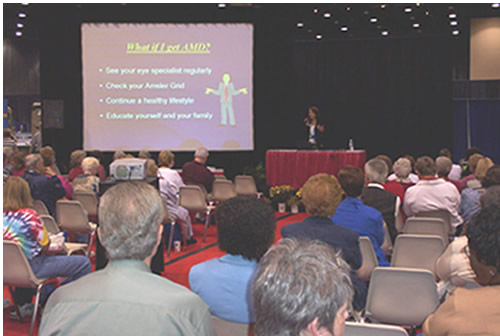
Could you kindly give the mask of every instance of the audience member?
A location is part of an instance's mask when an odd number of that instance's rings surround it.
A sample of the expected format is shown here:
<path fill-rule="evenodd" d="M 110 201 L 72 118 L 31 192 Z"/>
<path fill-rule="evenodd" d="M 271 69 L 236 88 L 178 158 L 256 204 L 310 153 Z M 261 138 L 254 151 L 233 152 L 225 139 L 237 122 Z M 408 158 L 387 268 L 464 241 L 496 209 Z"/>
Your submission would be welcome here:
<path fill-rule="evenodd" d="M 467 167 L 468 165 L 468 171 L 471 173 L 459 180 L 461 190 L 465 189 L 467 186 L 468 181 L 476 179 L 475 172 L 477 165 L 478 161 L 482 158 L 485 157 L 481 154 L 475 153 L 477 154 L 473 154 L 469 157 Z"/>
<path fill-rule="evenodd" d="M 172 219 L 180 221 L 183 226 L 188 243 L 195 243 L 196 241 L 193 236 L 193 232 L 191 218 L 189 214 L 189 211 L 178 204 L 178 195 L 180 187 L 184 186 L 182 179 L 178 172 L 173 169 L 175 162 L 175 157 L 172 152 L 165 150 L 159 153 L 158 158 L 158 163 L 160 167 L 157 172 L 159 180 L 159 187 L 160 193 L 167 206 L 170 215 Z"/>
<path fill-rule="evenodd" d="M 374 158 L 377 159 L 381 160 L 386 164 L 388 169 L 387 171 L 386 179 L 382 184 L 385 190 L 392 193 L 397 196 L 402 200 L 403 199 L 405 190 L 400 183 L 399 183 L 395 180 L 388 180 L 387 177 L 390 174 L 393 167 L 392 161 L 389 156 L 385 155 L 378 155 Z"/>
<path fill-rule="evenodd" d="M 461 225 L 463 221 L 461 217 L 458 213 L 460 202 L 460 195 L 454 185 L 440 178 L 436 177 L 436 167 L 433 159 L 428 156 L 421 156 L 416 163 L 416 169 L 419 176 L 419 182 L 414 186 L 409 188 L 406 193 L 403 208 L 404 212 L 408 217 L 416 215 L 421 212 L 441 210 L 446 210 L 450 215 L 450 222 L 453 229 Z"/>
<path fill-rule="evenodd" d="M 463 217 L 464 221 L 468 221 L 473 215 L 479 211 L 480 205 L 480 197 L 485 193 L 483 192 L 493 186 L 500 185 L 500 165 L 494 165 L 488 169 L 484 177 L 479 180 L 479 187 L 465 188 L 462 192 L 461 197 L 460 210 L 459 214 Z"/>
<path fill-rule="evenodd" d="M 385 182 L 387 175 L 387 165 L 382 160 L 376 159 L 370 159 L 365 165 L 365 176 L 367 184 L 365 188 L 362 189 L 361 199 L 365 205 L 375 208 L 382 213 L 385 222 L 392 242 L 393 244 L 398 233 L 396 226 L 396 219 L 398 216 L 401 201 L 399 197 L 385 190 L 383 184 Z"/>
<path fill-rule="evenodd" d="M 13 167 L 13 169 L 12 176 L 16 176 L 21 177 L 23 176 L 26 169 L 25 164 L 25 158 L 27 154 L 23 151 L 18 151 L 18 152 L 14 154 L 11 158 L 11 163 Z"/>
<path fill-rule="evenodd" d="M 419 179 L 417 174 L 414 173 L 415 169 L 415 161 L 414 157 L 408 154 L 405 155 L 401 157 L 408 159 L 410 161 L 411 165 L 411 171 L 408 176 L 408 178 L 410 181 L 410 182 L 415 184 L 417 183 Z M 388 176 L 387 180 L 390 181 L 395 180 L 397 177 L 394 173 L 389 176 Z"/>
<path fill-rule="evenodd" d="M 113 161 L 120 159 L 122 159 L 126 157 L 126 155 L 122 150 L 119 150 L 115 151 L 115 152 L 113 156 Z"/>
<path fill-rule="evenodd" d="M 480 200 L 480 204 L 481 208 L 483 208 L 491 206 L 499 206 L 500 202 L 500 183 L 498 183 L 498 184 L 487 187 L 486 192 L 481 196 Z M 496 171 L 496 174 L 500 173 L 499 169 L 497 167 Z M 500 178 L 497 174 L 496 179 L 498 181 L 500 181 Z"/>
<path fill-rule="evenodd" d="M 141 149 L 143 150 L 140 150 L 138 154 L 138 158 L 143 159 L 147 159 L 145 160 L 151 159 L 151 155 L 149 151 L 145 149 Z"/>
<path fill-rule="evenodd" d="M 185 163 L 182 169 L 182 178 L 186 184 L 190 184 L 203 185 L 207 192 L 211 192 L 214 179 L 215 179 L 213 173 L 207 169 L 206 164 L 209 155 L 208 150 L 204 147 L 199 147 L 195 152 L 194 156 L 194 160 L 189 162 Z"/>
<path fill-rule="evenodd" d="M 65 197 L 68 199 L 72 199 L 72 195 L 73 189 L 71 184 L 61 175 L 59 170 L 56 164 L 55 152 L 51 146 L 46 146 L 40 149 L 40 153 L 44 167 L 45 167 L 46 176 L 50 177 L 53 173 L 58 177 L 65 190 Z"/>
<path fill-rule="evenodd" d="M 292 335 L 311 336 L 342 336 L 353 292 L 347 263 L 329 246 L 317 241 L 299 241 L 291 239 L 283 239 L 266 253 L 260 262 L 253 288 L 253 295 L 255 303 L 256 317 L 255 336 L 288 336 Z"/>
<path fill-rule="evenodd" d="M 396 160 L 396 161 L 393 166 L 393 170 L 396 177 L 397 178 L 393 181 L 396 181 L 401 184 L 405 192 L 410 187 L 416 184 L 412 182 L 411 182 L 409 178 L 409 174 L 411 173 L 412 169 L 411 162 L 408 158 L 401 157 Z M 404 196 L 402 200 L 403 202 L 404 198 Z"/>
<path fill-rule="evenodd" d="M 252 284 L 259 260 L 273 243 L 276 224 L 274 212 L 270 206 L 262 200 L 246 197 L 235 197 L 224 202 L 216 209 L 216 217 L 218 241 L 219 248 L 228 254 L 221 257 L 210 260 L 194 266 L 190 269 L 189 278 L 190 288 L 202 298 L 210 306 L 211 314 L 221 319 L 239 323 L 255 323 L 255 312 L 252 299 Z"/>
<path fill-rule="evenodd" d="M 448 158 L 452 161 L 452 166 L 449 173 L 447 177 L 451 180 L 456 181 L 460 180 L 462 171 L 462 168 L 457 164 L 453 163 L 453 159 L 452 154 L 449 149 L 445 148 L 441 149 L 438 156 L 444 156 Z"/>
<path fill-rule="evenodd" d="M 89 152 L 89 156 L 95 157 L 99 162 L 100 164 L 98 170 L 97 176 L 99 177 L 101 181 L 104 181 L 106 178 L 106 172 L 103 165 L 102 164 L 102 152 L 99 150 L 94 150 Z"/>
<path fill-rule="evenodd" d="M 467 182 L 467 188 L 477 189 L 482 187 L 481 184 L 481 180 L 485 177 L 487 170 L 493 166 L 494 166 L 494 162 L 489 158 L 487 157 L 483 157 L 478 160 L 474 173 L 475 177 L 475 178 L 468 181 Z"/>
<path fill-rule="evenodd" d="M 14 150 L 10 147 L 5 147 L 4 145 L 3 150 L 3 183 L 6 183 L 7 179 L 14 174 L 13 173 L 14 168 L 12 164 L 11 165 L 12 158 L 14 155 Z"/>
<path fill-rule="evenodd" d="M 72 183 L 74 192 L 93 192 L 97 194 L 99 193 L 99 189 L 100 179 L 96 176 L 100 164 L 98 160 L 94 157 L 89 157 L 84 158 L 81 164 L 82 173 L 74 178 Z"/>
<path fill-rule="evenodd" d="M 337 207 L 342 200 L 343 192 L 336 177 L 325 174 L 316 174 L 307 180 L 302 189 L 302 200 L 307 212 L 311 216 L 306 218 L 301 222 L 290 224 L 281 228 L 281 235 L 285 238 L 295 238 L 322 241 L 341 251 L 343 259 L 348 263 L 352 270 L 351 277 L 355 292 L 353 303 L 355 309 L 359 311 L 364 308 L 366 301 L 367 288 L 366 283 L 361 280 L 355 272 L 362 266 L 362 259 L 359 244 L 359 235 L 354 231 L 336 224 L 330 218 L 335 214 Z"/>
<path fill-rule="evenodd" d="M 165 215 L 163 201 L 155 188 L 143 182 L 122 182 L 109 189 L 101 198 L 99 209 L 100 226 L 98 230 L 98 236 L 106 250 L 110 261 L 106 267 L 55 291 L 48 301 L 44 311 L 40 328 L 40 335 L 70 334 L 81 335 L 92 333 L 102 335 L 216 335 L 208 307 L 198 296 L 187 289 L 151 272 L 149 266 L 152 258 L 161 241 L 162 229 L 161 223 Z"/>
<path fill-rule="evenodd" d="M 149 177 L 157 177 L 158 175 L 158 167 L 155 162 L 154 159 L 147 159 L 146 168 L 146 176 Z"/>
<path fill-rule="evenodd" d="M 383 218 L 381 212 L 372 207 L 366 205 L 360 200 L 361 194 L 364 184 L 364 177 L 363 172 L 359 168 L 351 166 L 347 166 L 338 171 L 338 179 L 343 189 L 347 196 L 338 206 L 334 216 L 331 218 L 333 222 L 356 232 L 361 236 L 367 236 L 371 241 L 375 251 L 378 260 L 379 266 L 388 266 L 390 265 L 385 256 L 385 254 L 381 247 L 384 243 L 385 233 L 383 225 Z"/>
<path fill-rule="evenodd" d="M 58 199 L 63 198 L 66 192 L 60 180 L 51 169 L 45 170 L 40 154 L 28 154 L 25 161 L 26 169 L 23 178 L 28 182 L 33 199 L 43 201 L 52 217 L 56 218 L 56 203 Z"/>
<path fill-rule="evenodd" d="M 457 189 L 457 190 L 460 194 L 461 190 L 460 185 L 458 181 L 449 179 L 448 176 L 451 170 L 452 164 L 453 164 L 451 160 L 447 157 L 445 156 L 438 156 L 435 161 L 436 167 L 436 172 L 438 177 L 443 179 L 448 182 L 452 183 Z"/>
<path fill-rule="evenodd" d="M 477 281 L 482 287 L 473 289 L 457 288 L 451 296 L 432 314 L 426 320 L 423 326 L 424 335 L 497 335 L 500 328 L 500 279 L 500 223 L 500 201 L 496 205 L 482 208 L 479 213 L 472 217 L 466 228 L 466 235 L 468 239 L 468 244 L 465 248 L 465 252 L 468 256 Z"/>
<path fill-rule="evenodd" d="M 76 176 L 83 174 L 83 171 L 81 167 L 81 164 L 84 158 L 87 156 L 85 151 L 81 150 L 75 150 L 71 153 L 70 158 L 70 170 L 68 174 L 68 179 L 71 183 Z"/>
<path fill-rule="evenodd" d="M 90 273 L 91 269 L 90 261 L 87 257 L 81 256 L 69 256 L 59 255 L 49 256 L 48 248 L 50 243 L 48 234 L 42 223 L 39 214 L 32 210 L 33 202 L 28 184 L 26 181 L 19 177 L 10 177 L 5 185 L 3 196 L 3 239 L 16 242 L 20 245 L 36 277 L 41 278 L 47 278 L 64 277 L 68 278 L 68 282 L 76 279 Z M 13 295 L 15 301 L 20 307 L 20 313 L 23 318 L 32 313 L 33 306 L 31 302 L 33 294 L 33 289 L 16 289 Z M 45 302 L 46 296 L 44 291 L 41 302 Z"/>
<path fill-rule="evenodd" d="M 461 178 L 463 178 L 471 174 L 471 172 L 469 168 L 469 160 L 472 155 L 477 154 L 482 154 L 481 150 L 477 147 L 472 147 L 468 148 L 464 156 L 465 157 L 461 159 L 459 163 L 460 163 L 462 169 L 462 173 Z"/>

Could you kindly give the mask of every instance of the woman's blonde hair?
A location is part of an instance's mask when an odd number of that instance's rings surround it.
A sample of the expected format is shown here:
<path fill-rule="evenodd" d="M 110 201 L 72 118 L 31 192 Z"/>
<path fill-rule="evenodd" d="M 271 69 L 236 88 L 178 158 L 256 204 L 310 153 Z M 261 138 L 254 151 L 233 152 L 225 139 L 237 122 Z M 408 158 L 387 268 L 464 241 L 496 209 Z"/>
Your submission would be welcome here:
<path fill-rule="evenodd" d="M 4 186 L 3 197 L 3 211 L 16 211 L 20 209 L 29 208 L 33 207 L 33 201 L 28 183 L 22 177 L 10 176 Z"/>
<path fill-rule="evenodd" d="M 338 206 L 342 200 L 343 192 L 339 182 L 336 177 L 324 173 L 320 173 L 309 178 L 303 186 L 302 194 L 303 202 L 308 213 L 313 216 L 330 217 L 334 215 Z"/>
<path fill-rule="evenodd" d="M 172 162 L 174 161 L 175 157 L 175 155 L 171 152 L 167 150 L 164 150 L 160 152 L 158 156 L 158 164 L 160 167 L 164 166 L 169 167 Z"/>
<path fill-rule="evenodd" d="M 478 180 L 483 180 L 486 174 L 486 173 L 490 167 L 494 166 L 494 162 L 488 157 L 484 157 L 479 159 L 476 165 L 475 171 L 474 174 Z"/>

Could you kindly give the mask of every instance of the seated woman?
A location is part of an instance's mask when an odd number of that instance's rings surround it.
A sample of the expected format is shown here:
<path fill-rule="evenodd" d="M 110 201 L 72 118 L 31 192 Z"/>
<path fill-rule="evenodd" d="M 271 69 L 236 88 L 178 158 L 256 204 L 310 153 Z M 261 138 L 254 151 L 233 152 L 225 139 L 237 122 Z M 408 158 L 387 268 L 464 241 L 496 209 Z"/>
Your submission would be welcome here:
<path fill-rule="evenodd" d="M 276 223 L 274 212 L 270 206 L 263 201 L 255 198 L 245 197 L 235 197 L 224 202 L 216 209 L 216 218 L 219 248 L 228 253 L 224 256 L 207 261 L 192 267 L 189 274 L 190 288 L 204 300 L 210 308 L 211 314 L 222 319 L 239 323 L 255 323 L 255 312 L 252 299 L 252 285 L 258 262 L 273 242 Z"/>
<path fill-rule="evenodd" d="M 164 150 L 159 153 L 158 158 L 158 162 L 159 168 L 157 172 L 159 180 L 159 186 L 160 194 L 166 203 L 170 216 L 175 220 L 181 220 L 187 240 L 187 243 L 196 243 L 196 241 L 193 237 L 192 222 L 188 210 L 178 205 L 178 195 L 180 187 L 185 185 L 181 177 L 178 172 L 172 169 L 175 163 L 175 155 L 169 151 Z"/>
<path fill-rule="evenodd" d="M 74 178 L 72 182 L 74 192 L 75 191 L 80 191 L 93 192 L 98 194 L 99 190 L 99 186 L 100 180 L 96 175 L 100 164 L 96 158 L 92 157 L 87 157 L 82 161 L 81 165 L 83 173 Z"/>
<path fill-rule="evenodd" d="M 423 326 L 424 335 L 497 335 L 500 328 L 500 274 L 500 218 L 500 199 L 497 199 L 492 205 L 482 208 L 479 213 L 473 216 L 466 226 L 466 235 L 468 239 L 468 244 L 465 248 L 465 253 L 469 257 L 471 266 L 475 274 L 476 280 L 482 287 L 473 289 L 457 288 L 451 296 L 432 314 L 426 320 Z"/>
<path fill-rule="evenodd" d="M 395 181 L 399 182 L 405 191 L 410 187 L 416 184 L 410 180 L 409 176 L 412 170 L 412 167 L 411 162 L 408 158 L 401 157 L 394 163 L 393 168 L 393 169 L 395 176 Z"/>
<path fill-rule="evenodd" d="M 44 167 L 45 167 L 46 175 L 50 177 L 55 174 L 61 182 L 65 190 L 65 197 L 68 199 L 72 199 L 72 195 L 73 189 L 70 183 L 61 175 L 59 170 L 56 164 L 55 152 L 51 146 L 46 146 L 40 149 L 40 153 Z"/>
<path fill-rule="evenodd" d="M 82 256 L 68 256 L 60 255 L 48 256 L 49 238 L 38 213 L 31 209 L 33 202 L 28 184 L 25 180 L 19 177 L 10 177 L 4 186 L 3 201 L 3 239 L 17 242 L 21 247 L 35 275 L 39 278 L 67 277 L 69 281 L 75 280 L 91 272 L 91 266 L 89 258 Z M 20 307 L 21 314 L 24 316 L 29 315 L 30 305 L 33 293 L 32 289 L 16 289 L 13 298 Z M 42 294 L 42 302 L 46 301 L 46 295 Z"/>

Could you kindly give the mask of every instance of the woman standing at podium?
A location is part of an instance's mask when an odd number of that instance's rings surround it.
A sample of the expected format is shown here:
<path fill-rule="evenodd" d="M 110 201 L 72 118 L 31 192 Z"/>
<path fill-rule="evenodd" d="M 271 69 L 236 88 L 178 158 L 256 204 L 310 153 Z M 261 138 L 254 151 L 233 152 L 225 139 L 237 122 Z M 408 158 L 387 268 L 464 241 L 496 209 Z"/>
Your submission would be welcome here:
<path fill-rule="evenodd" d="M 315 149 L 323 148 L 324 144 L 323 143 L 323 138 L 324 126 L 321 122 L 320 117 L 320 112 L 318 107 L 313 105 L 309 107 L 307 117 L 303 120 L 308 130 L 308 138 L 307 143 L 310 148 Z"/>

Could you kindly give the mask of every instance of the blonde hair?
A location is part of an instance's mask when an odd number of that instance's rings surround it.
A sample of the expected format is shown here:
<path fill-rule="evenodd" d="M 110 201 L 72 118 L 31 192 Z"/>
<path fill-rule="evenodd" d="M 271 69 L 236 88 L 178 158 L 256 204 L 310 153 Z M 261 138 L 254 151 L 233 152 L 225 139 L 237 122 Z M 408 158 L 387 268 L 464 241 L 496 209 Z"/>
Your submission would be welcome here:
<path fill-rule="evenodd" d="M 483 157 L 478 160 L 475 170 L 475 175 L 478 180 L 483 180 L 486 174 L 486 173 L 490 167 L 494 166 L 494 162 L 489 158 L 487 157 Z"/>
<path fill-rule="evenodd" d="M 18 209 L 29 208 L 33 207 L 33 200 L 30 191 L 28 183 L 22 177 L 10 176 L 4 186 L 3 197 L 3 211 L 17 211 Z"/>
<path fill-rule="evenodd" d="M 73 167 L 80 166 L 83 160 L 86 156 L 86 152 L 82 150 L 76 150 L 72 152 L 70 156 L 70 166 Z"/>
<path fill-rule="evenodd" d="M 468 161 L 468 164 L 470 172 L 475 174 L 475 171 L 478 163 L 481 158 L 484 158 L 484 156 L 480 154 L 476 153 L 476 154 L 471 155 Z"/>
<path fill-rule="evenodd" d="M 308 213 L 313 216 L 330 217 L 334 215 L 338 206 L 342 200 L 343 192 L 339 182 L 336 177 L 324 173 L 320 173 L 309 178 L 303 186 L 302 195 L 304 204 Z"/>
<path fill-rule="evenodd" d="M 44 166 L 47 167 L 52 165 L 55 161 L 55 152 L 51 146 L 46 146 L 40 149 L 40 153 L 43 163 Z"/>
<path fill-rule="evenodd" d="M 81 163 L 82 171 L 83 169 L 84 173 L 89 173 L 93 175 L 97 173 L 98 168 L 100 164 L 98 159 L 94 157 L 86 157 Z"/>
<path fill-rule="evenodd" d="M 167 150 L 164 150 L 160 152 L 158 156 L 158 164 L 160 167 L 165 166 L 169 167 L 174 160 L 175 159 L 175 155 L 171 152 Z"/>
<path fill-rule="evenodd" d="M 158 167 L 153 159 L 149 159 L 148 161 L 147 159 L 147 164 L 146 168 L 147 172 L 146 171 L 147 177 L 157 177 L 158 173 Z"/>

